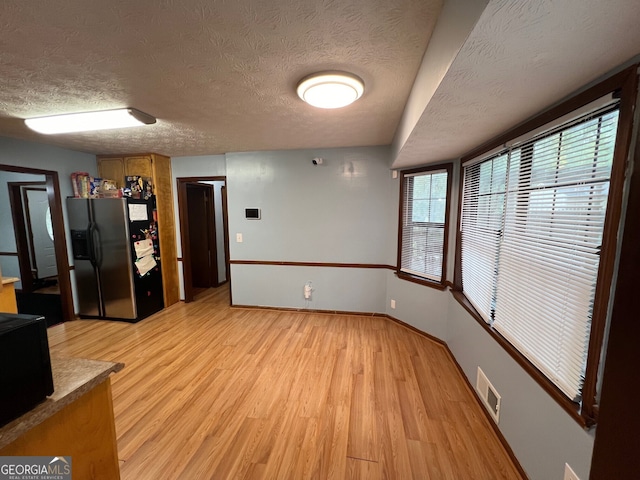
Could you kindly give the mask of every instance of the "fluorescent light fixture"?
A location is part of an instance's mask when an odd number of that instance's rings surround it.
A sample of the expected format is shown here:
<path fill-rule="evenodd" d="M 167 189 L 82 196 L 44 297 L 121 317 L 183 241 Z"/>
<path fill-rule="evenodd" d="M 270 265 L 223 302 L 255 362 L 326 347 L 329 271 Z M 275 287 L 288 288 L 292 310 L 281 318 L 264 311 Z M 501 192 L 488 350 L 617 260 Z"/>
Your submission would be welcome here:
<path fill-rule="evenodd" d="M 156 119 L 152 116 L 132 108 L 126 108 L 113 110 L 68 114 L 37 118 L 25 119 L 25 123 L 30 129 L 43 134 L 56 134 L 97 130 L 101 130 L 132 127 L 152 124 L 156 123 Z"/>
<path fill-rule="evenodd" d="M 326 108 L 328 109 L 344 107 L 352 103 L 362 96 L 364 89 L 363 81 L 358 77 L 352 74 L 344 72 L 332 72 L 322 72 L 311 75 L 302 79 L 298 85 L 297 89 L 297 93 L 300 98 L 311 105 L 320 108 Z"/>

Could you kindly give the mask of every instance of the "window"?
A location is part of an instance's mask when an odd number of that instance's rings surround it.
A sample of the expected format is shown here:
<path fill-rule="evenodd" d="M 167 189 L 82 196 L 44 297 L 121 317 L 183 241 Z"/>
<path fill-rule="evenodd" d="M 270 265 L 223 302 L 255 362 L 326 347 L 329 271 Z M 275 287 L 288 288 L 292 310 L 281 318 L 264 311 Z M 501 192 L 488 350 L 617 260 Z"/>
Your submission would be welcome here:
<path fill-rule="evenodd" d="M 447 242 L 448 216 L 448 203 L 452 164 L 407 171 L 401 173 L 401 202 L 399 256 L 398 261 L 398 276 L 414 280 L 422 283 L 444 285 L 446 264 L 445 246 Z"/>
<path fill-rule="evenodd" d="M 597 365 L 588 365 L 591 331 L 605 227 L 620 107 L 619 101 L 610 96 L 599 100 L 597 109 L 558 125 L 542 128 L 487 156 L 463 163 L 460 232 L 460 287 L 478 315 L 520 353 L 570 401 L 578 403 L 583 399 L 583 387 L 588 369 L 597 370 Z"/>

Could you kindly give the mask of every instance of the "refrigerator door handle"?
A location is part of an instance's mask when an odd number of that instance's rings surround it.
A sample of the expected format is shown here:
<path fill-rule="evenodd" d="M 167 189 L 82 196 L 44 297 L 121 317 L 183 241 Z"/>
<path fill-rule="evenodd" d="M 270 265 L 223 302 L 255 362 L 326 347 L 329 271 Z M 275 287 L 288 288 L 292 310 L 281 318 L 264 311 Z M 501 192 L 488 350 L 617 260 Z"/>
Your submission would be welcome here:
<path fill-rule="evenodd" d="M 89 248 L 90 260 L 94 267 L 99 268 L 102 264 L 102 252 L 100 238 L 100 234 L 96 224 L 93 222 L 91 222 L 88 229 L 87 235 L 89 244 Z"/>
<path fill-rule="evenodd" d="M 86 238 L 89 261 L 94 268 L 97 266 L 96 262 L 94 245 L 93 238 L 93 222 L 90 222 L 87 228 L 86 233 Z"/>

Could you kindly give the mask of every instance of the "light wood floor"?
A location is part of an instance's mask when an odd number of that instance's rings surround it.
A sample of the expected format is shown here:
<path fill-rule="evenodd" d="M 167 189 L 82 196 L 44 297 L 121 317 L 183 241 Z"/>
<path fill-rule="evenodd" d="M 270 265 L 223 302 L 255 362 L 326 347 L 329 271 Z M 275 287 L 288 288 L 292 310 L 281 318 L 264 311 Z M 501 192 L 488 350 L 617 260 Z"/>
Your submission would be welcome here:
<path fill-rule="evenodd" d="M 228 288 L 222 287 L 202 294 L 195 303 L 175 305 L 137 324 L 81 320 L 53 327 L 49 331 L 51 349 L 54 354 L 125 362 L 126 369 L 112 377 L 116 425 L 123 480 L 168 479 L 368 479 L 521 479 L 444 348 L 384 318 L 228 308 Z"/>

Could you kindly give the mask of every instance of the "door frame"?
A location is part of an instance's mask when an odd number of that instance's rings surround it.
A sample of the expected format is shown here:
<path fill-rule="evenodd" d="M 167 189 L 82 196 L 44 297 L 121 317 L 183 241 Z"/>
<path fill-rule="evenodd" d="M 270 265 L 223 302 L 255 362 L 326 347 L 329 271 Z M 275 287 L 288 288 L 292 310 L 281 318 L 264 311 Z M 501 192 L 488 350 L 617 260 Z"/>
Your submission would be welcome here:
<path fill-rule="evenodd" d="M 215 190 L 213 185 L 205 183 L 195 182 L 188 182 L 185 187 L 188 194 L 189 188 L 196 188 L 202 191 L 207 191 L 211 196 L 207 202 L 206 208 L 210 213 L 209 218 L 206 219 L 207 245 L 209 252 L 213 252 L 212 258 L 209 258 L 209 264 L 208 281 L 209 287 L 216 287 L 220 285 L 218 271 L 217 239 L 215 221 L 215 203 L 214 198 Z M 189 219 L 192 216 L 187 215 L 187 221 L 189 226 L 188 239 L 191 240 L 191 230 L 192 226 Z M 193 275 L 193 266 L 191 261 L 189 267 Z M 191 243 L 189 243 L 189 254 L 191 254 Z M 215 268 L 211 268 L 211 264 L 215 264 Z M 187 207 L 189 201 L 187 193 Z"/>
<path fill-rule="evenodd" d="M 31 218 L 31 205 L 30 207 L 28 192 L 35 191 L 46 192 L 46 184 L 42 181 L 42 187 L 38 188 L 38 187 L 27 186 L 21 189 L 22 193 L 22 200 L 26 218 L 27 237 L 29 244 L 29 250 L 32 268 L 35 267 L 38 277 L 38 281 L 43 279 L 40 277 L 42 266 L 38 266 L 36 251 L 34 241 L 33 224 Z M 56 272 L 57 270 L 57 264 L 56 266 Z"/>
<path fill-rule="evenodd" d="M 67 245 L 61 196 L 60 192 L 58 172 L 49 170 L 37 169 L 10 165 L 0 164 L 0 170 L 9 172 L 26 174 L 45 175 L 45 184 L 51 211 L 52 223 L 54 235 L 54 244 L 56 261 L 58 268 L 58 282 L 59 286 L 64 320 L 73 320 L 75 317 L 70 276 L 70 271 L 73 267 L 69 266 L 67 250 Z"/>
<path fill-rule="evenodd" d="M 218 285 L 221 285 L 227 282 L 231 285 L 230 268 L 229 243 L 228 224 L 228 217 L 226 193 L 226 176 L 203 176 L 199 177 L 176 177 L 177 189 L 178 205 L 182 255 L 179 259 L 182 263 L 183 274 L 184 298 L 185 304 L 194 301 L 194 293 L 191 276 L 191 259 L 189 235 L 189 224 L 187 212 L 187 184 L 194 183 L 212 181 L 221 181 L 225 183 L 222 189 L 222 208 L 226 280 Z M 230 297 L 229 302 L 232 303 L 231 296 L 231 289 L 229 289 L 230 293 Z"/>
<path fill-rule="evenodd" d="M 46 182 L 42 181 L 26 182 L 7 182 L 7 186 L 9 190 L 9 200 L 12 216 L 20 276 L 22 286 L 21 290 L 26 293 L 31 293 L 34 287 L 32 267 L 35 264 L 32 239 L 29 238 L 29 231 L 31 230 L 25 193 L 28 187 L 45 187 L 37 190 L 46 190 Z"/>

